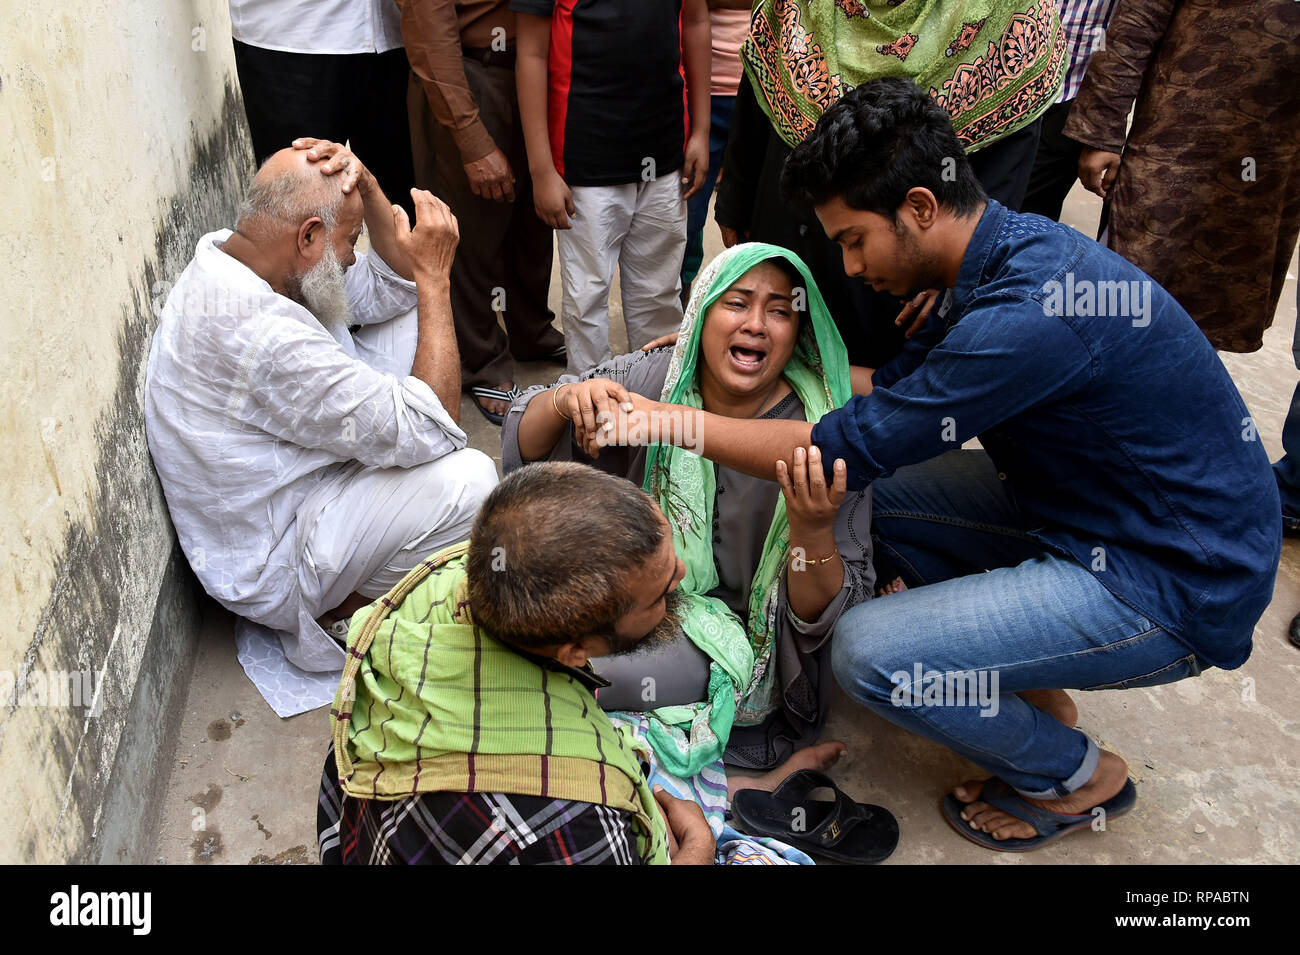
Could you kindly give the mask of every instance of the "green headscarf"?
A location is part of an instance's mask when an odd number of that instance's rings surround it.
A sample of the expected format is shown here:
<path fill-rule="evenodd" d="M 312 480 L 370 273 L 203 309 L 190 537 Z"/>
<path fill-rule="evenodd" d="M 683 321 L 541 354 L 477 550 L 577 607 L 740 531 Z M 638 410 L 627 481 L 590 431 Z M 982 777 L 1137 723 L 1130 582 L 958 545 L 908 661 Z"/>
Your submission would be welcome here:
<path fill-rule="evenodd" d="M 678 590 L 682 600 L 680 615 L 686 635 L 712 659 L 707 701 L 698 704 L 660 708 L 651 714 L 649 738 L 656 755 L 669 773 L 686 779 L 721 757 L 740 707 L 740 722 L 757 722 L 770 707 L 773 641 L 776 633 L 779 585 L 789 554 L 789 532 L 784 495 L 780 495 L 751 588 L 748 619 L 741 622 L 721 600 L 706 595 L 719 584 L 711 540 L 716 475 L 713 463 L 690 451 L 670 446 L 652 446 L 648 452 L 643 488 L 656 500 L 672 527 L 675 550 L 687 570 Z M 695 282 L 662 392 L 662 401 L 701 409 L 698 368 L 703 320 L 712 304 L 745 273 L 763 261 L 779 257 L 792 264 L 803 278 L 809 320 L 804 323 L 783 375 L 802 402 L 810 423 L 849 400 L 851 389 L 847 352 L 808 268 L 799 257 L 784 248 L 762 243 L 743 243 L 725 251 L 702 270 Z"/>
<path fill-rule="evenodd" d="M 783 140 L 793 147 L 808 137 L 818 118 L 854 86 L 885 76 L 909 76 L 948 112 L 959 140 L 968 152 L 982 148 L 1033 122 L 1057 99 L 1069 62 L 1056 0 L 876 0 L 758 0 L 741 54 L 757 99 Z"/>

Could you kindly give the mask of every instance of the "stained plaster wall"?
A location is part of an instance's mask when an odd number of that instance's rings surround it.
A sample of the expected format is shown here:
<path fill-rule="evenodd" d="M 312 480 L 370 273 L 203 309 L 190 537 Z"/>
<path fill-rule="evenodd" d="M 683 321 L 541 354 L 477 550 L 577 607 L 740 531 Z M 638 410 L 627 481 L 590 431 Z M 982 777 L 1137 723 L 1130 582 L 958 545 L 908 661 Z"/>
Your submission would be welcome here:
<path fill-rule="evenodd" d="M 5 0 L 6 28 L 0 32 L 0 145 L 4 206 L 0 229 L 6 269 L 0 315 L 4 371 L 0 388 L 0 536 L 5 558 L 0 570 L 0 678 L 12 682 L 0 710 L 0 862 L 140 861 L 147 850 L 198 630 L 201 595 L 177 546 L 145 440 L 141 402 L 146 359 L 157 310 L 203 233 L 227 225 L 253 160 L 233 65 L 225 0 L 169 0 L 165 2 Z M 43 680 L 93 691 L 92 698 L 53 707 L 30 691 Z M 71 685 L 61 673 L 87 674 Z"/>

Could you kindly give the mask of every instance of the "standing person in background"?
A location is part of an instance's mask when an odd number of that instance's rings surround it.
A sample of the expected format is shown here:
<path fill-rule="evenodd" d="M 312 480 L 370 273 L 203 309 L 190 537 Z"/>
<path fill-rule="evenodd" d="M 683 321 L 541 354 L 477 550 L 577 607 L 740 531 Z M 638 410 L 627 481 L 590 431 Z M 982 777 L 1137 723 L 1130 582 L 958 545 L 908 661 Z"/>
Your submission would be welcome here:
<path fill-rule="evenodd" d="M 451 278 L 451 299 L 462 366 L 462 384 L 489 421 L 500 424 L 514 388 L 514 360 L 564 360 L 564 337 L 552 325 L 554 317 L 547 304 L 552 262 L 552 231 L 536 216 L 515 86 L 515 17 L 506 0 L 400 0 L 402 35 L 414 74 L 409 103 L 417 181 L 445 201 L 461 224 L 461 235 Z M 506 330 L 498 324 L 497 313 L 503 313 Z"/>
<path fill-rule="evenodd" d="M 1070 62 L 1063 88 L 1057 102 L 1044 114 L 1038 148 L 1026 194 L 1020 210 L 1059 220 L 1064 201 L 1078 176 L 1078 162 L 1083 148 L 1081 144 L 1063 135 L 1062 131 L 1074 99 L 1078 93 L 1093 52 L 1104 47 L 1106 28 L 1118 0 L 1061 0 L 1061 23 L 1067 38 Z"/>
<path fill-rule="evenodd" d="M 570 372 L 579 373 L 610 358 L 608 297 L 616 265 L 619 269 L 624 313 L 631 350 L 676 330 L 681 321 L 680 274 L 686 236 L 686 201 L 701 190 L 708 167 L 710 40 L 706 0 L 511 0 L 509 7 L 518 14 L 517 87 L 538 216 L 558 232 L 563 297 L 562 320 Z M 685 111 L 683 76 L 690 99 L 689 123 Z"/>
<path fill-rule="evenodd" d="M 689 301 L 691 285 L 703 262 L 703 233 L 714 188 L 720 175 L 737 92 L 744 72 L 739 52 L 749 28 L 749 0 L 708 0 L 712 49 L 710 129 L 709 138 L 709 166 L 703 189 L 688 201 L 687 241 L 681 274 L 683 304 Z"/>
<path fill-rule="evenodd" d="M 384 190 L 414 218 L 414 208 L 410 195 L 414 180 L 405 98 L 409 66 L 402 45 L 397 8 L 393 0 L 315 0 L 306 4 L 292 0 L 229 0 L 234 54 L 257 164 L 303 135 L 343 143 L 366 157 L 366 165 Z"/>
<path fill-rule="evenodd" d="M 961 4 L 922 0 L 896 5 L 883 0 L 836 0 L 835 4 L 792 0 L 761 0 L 741 53 L 748 78 L 738 93 L 714 211 L 726 246 L 742 241 L 765 241 L 791 249 L 809 265 L 835 318 L 853 364 L 881 368 L 901 350 L 905 340 L 928 316 L 937 295 L 926 292 L 906 302 L 900 314 L 898 300 L 844 275 L 840 250 L 826 239 L 814 217 L 787 207 L 780 197 L 779 176 L 791 149 L 807 137 L 819 116 L 839 100 L 844 90 L 884 76 L 908 76 L 929 93 L 951 117 L 959 140 L 986 194 L 1014 210 L 1019 208 L 1032 170 L 1042 113 L 1056 100 L 1068 63 L 1056 0 L 966 0 Z"/>
<path fill-rule="evenodd" d="M 1253 0 L 1125 0 L 1111 18 L 1104 49 L 1095 52 L 1063 132 L 1084 145 L 1078 169 L 1083 186 L 1108 201 L 1108 245 L 1172 292 L 1218 350 L 1247 353 L 1259 349 L 1276 310 L 1300 226 L 1300 28 L 1300 3 Z M 1126 137 L 1126 121 L 1131 106 L 1135 115 Z"/>
<path fill-rule="evenodd" d="M 1273 320 L 1300 229 L 1300 56 L 1300 3 L 1232 0 L 1126 0 L 1111 20 L 1105 49 L 1095 55 L 1063 132 L 1085 145 L 1079 161 L 1079 180 L 1106 201 L 1107 244 L 1170 290 L 1217 349 L 1235 352 L 1258 351 Z M 1300 401 L 1298 387 L 1283 429 L 1284 457 L 1274 465 L 1286 533 L 1300 532 Z M 1290 638 L 1300 646 L 1300 616 L 1291 622 Z M 1243 435 L 1255 433 L 1250 418 L 1243 420 Z M 1125 130 L 1130 106 L 1134 113 L 1131 129 Z"/>

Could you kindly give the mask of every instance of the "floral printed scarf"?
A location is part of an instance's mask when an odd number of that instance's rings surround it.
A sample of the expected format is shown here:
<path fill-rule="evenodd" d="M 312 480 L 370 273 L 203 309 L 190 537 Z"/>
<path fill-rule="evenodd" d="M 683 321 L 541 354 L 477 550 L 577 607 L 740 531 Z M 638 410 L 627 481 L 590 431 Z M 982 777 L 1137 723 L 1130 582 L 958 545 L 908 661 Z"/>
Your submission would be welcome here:
<path fill-rule="evenodd" d="M 853 87 L 882 76 L 910 76 L 948 112 L 958 137 L 968 152 L 980 149 L 1035 121 L 1056 99 L 1069 66 L 1066 41 L 1055 0 L 791 0 L 760 0 L 753 14 L 750 32 L 740 52 L 757 98 L 783 140 L 793 147 L 808 137 L 819 117 Z"/>

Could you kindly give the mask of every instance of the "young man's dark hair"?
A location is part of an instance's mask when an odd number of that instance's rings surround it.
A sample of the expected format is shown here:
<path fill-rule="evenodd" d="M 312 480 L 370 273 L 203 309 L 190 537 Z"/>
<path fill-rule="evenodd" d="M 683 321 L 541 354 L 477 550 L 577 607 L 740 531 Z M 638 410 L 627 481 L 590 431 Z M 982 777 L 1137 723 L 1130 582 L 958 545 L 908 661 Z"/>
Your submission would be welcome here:
<path fill-rule="evenodd" d="M 925 187 L 942 205 L 961 218 L 976 211 L 986 197 L 944 110 L 912 80 L 902 77 L 888 77 L 870 81 L 853 89 L 819 119 L 812 134 L 787 159 L 781 178 L 782 193 L 788 203 L 819 206 L 839 196 L 849 208 L 873 212 L 896 221 L 897 211 L 911 188 Z"/>
<path fill-rule="evenodd" d="M 470 606 L 475 622 L 492 635 L 526 650 L 540 650 L 594 635 L 607 637 L 618 651 L 615 623 L 633 608 L 629 582 L 661 548 L 665 526 L 652 499 L 632 483 L 578 463 L 535 463 L 509 474 L 486 498 L 471 533 L 466 566 Z"/>

